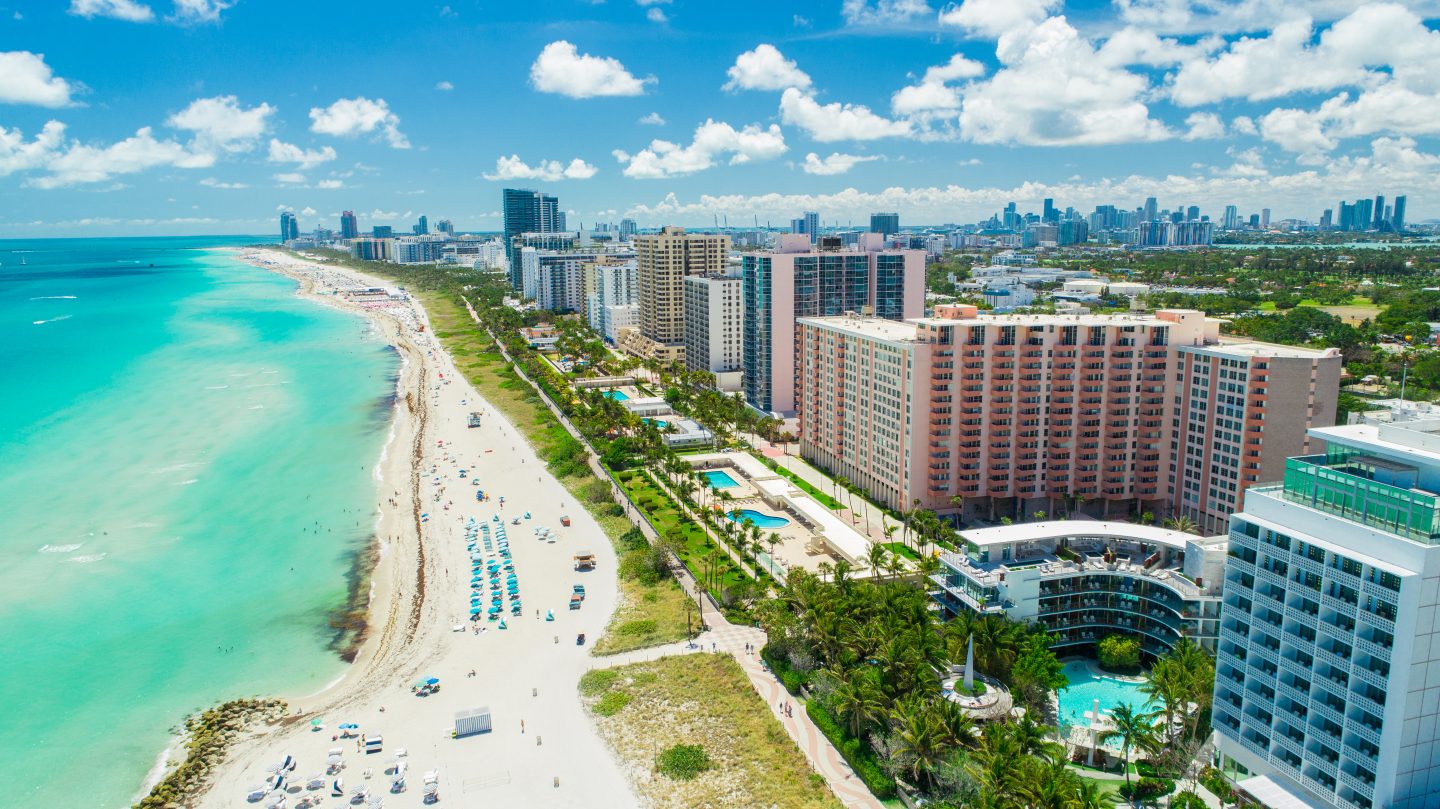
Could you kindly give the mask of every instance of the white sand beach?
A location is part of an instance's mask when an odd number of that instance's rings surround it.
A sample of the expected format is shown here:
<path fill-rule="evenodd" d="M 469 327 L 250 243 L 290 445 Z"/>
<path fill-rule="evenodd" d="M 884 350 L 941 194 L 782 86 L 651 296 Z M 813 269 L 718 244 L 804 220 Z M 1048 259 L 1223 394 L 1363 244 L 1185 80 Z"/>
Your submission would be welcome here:
<path fill-rule="evenodd" d="M 245 806 L 250 788 L 263 783 L 271 766 L 293 755 L 286 805 L 348 806 L 355 788 L 364 786 L 388 807 L 422 806 L 424 773 L 438 770 L 440 805 L 538 807 L 633 806 L 637 803 L 618 764 L 598 737 L 577 695 L 578 678 L 594 664 L 588 649 L 605 627 L 617 599 L 615 552 L 595 521 L 545 469 L 521 434 L 471 388 L 430 333 L 424 310 L 414 301 L 352 303 L 333 293 L 337 287 L 391 286 L 388 282 L 267 250 L 246 250 L 241 258 L 300 280 L 301 293 L 334 305 L 366 309 L 404 359 L 393 437 L 379 466 L 378 533 L 384 544 L 373 578 L 369 636 L 344 678 L 319 694 L 288 698 L 292 715 L 279 725 L 259 729 L 236 744 L 197 805 L 207 807 Z M 471 566 L 463 526 L 472 518 L 497 527 L 496 513 L 504 519 L 523 608 L 515 617 L 505 601 L 506 630 L 493 621 L 470 621 Z M 493 731 L 460 739 L 450 736 L 456 712 L 483 706 L 492 710 Z M 344 797 L 331 797 L 331 788 L 306 790 L 306 781 L 326 769 L 327 750 L 342 749 Z M 381 752 L 359 752 L 356 738 L 333 739 L 341 723 L 357 723 L 361 734 L 382 734 Z M 392 794 L 389 770 L 404 751 L 407 790 Z M 599 568 L 582 574 L 571 569 L 576 550 L 592 551 Z M 438 693 L 416 697 L 410 686 L 426 676 L 440 679 Z M 582 609 L 567 609 L 573 584 L 587 589 Z M 559 537 L 553 544 L 535 538 L 536 526 L 552 529 Z M 480 428 L 466 425 L 471 411 L 482 413 Z M 585 646 L 576 645 L 577 632 L 586 634 Z M 254 804 L 268 807 L 275 793 Z M 478 503 L 477 489 L 492 497 Z"/>

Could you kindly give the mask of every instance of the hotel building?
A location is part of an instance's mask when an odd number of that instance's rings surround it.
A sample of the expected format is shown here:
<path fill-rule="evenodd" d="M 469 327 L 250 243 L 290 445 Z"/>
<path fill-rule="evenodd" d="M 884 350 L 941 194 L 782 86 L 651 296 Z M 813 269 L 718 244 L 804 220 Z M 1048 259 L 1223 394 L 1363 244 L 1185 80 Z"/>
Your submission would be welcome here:
<path fill-rule="evenodd" d="M 630 327 L 638 323 L 638 273 L 636 260 L 606 257 L 582 266 L 582 277 L 586 300 L 585 311 L 590 328 L 613 342 L 616 329 L 614 316 L 619 307 L 629 307 L 630 314 L 623 316 L 623 326 Z"/>
<path fill-rule="evenodd" d="M 1237 764 L 1254 776 L 1239 786 L 1275 805 L 1283 792 L 1295 796 L 1296 805 L 1405 809 L 1436 807 L 1440 788 L 1440 636 L 1435 619 L 1440 607 L 1440 420 L 1403 421 L 1311 429 L 1312 440 L 1325 443 L 1325 453 L 1288 459 L 1282 483 L 1249 487 L 1242 510 L 1231 519 L 1212 718 L 1227 769 Z"/>
<path fill-rule="evenodd" d="M 600 249 L 582 250 L 544 250 L 523 246 L 519 251 L 521 265 L 522 295 L 535 300 L 539 308 L 548 310 L 582 312 L 586 303 L 584 268 L 588 265 L 610 261 L 621 262 L 633 258 L 633 254 Z"/>
<path fill-rule="evenodd" d="M 1288 348 L 1217 346 L 1219 322 L 1192 310 L 1166 310 L 1144 315 L 982 315 L 972 306 L 938 306 L 935 317 L 898 322 L 854 316 L 801 319 L 798 405 L 802 456 L 833 473 L 849 478 L 893 509 L 923 508 L 985 519 L 1074 510 L 1125 513 L 1138 508 L 1163 517 L 1173 499 L 1172 480 L 1240 480 L 1268 469 L 1270 445 L 1288 447 L 1303 443 L 1305 428 L 1332 420 L 1336 383 L 1310 374 L 1274 374 L 1255 360 L 1255 407 L 1248 403 L 1240 437 L 1208 435 L 1219 425 L 1215 403 L 1239 394 L 1223 388 L 1220 401 L 1205 384 L 1242 384 L 1212 371 L 1186 387 L 1176 383 L 1177 368 L 1192 369 L 1202 351 L 1181 364 L 1182 351 L 1212 347 L 1222 359 L 1229 353 L 1271 356 Z M 1171 476 L 1172 459 L 1188 460 L 1190 446 L 1210 447 L 1213 453 L 1187 476 Z M 1306 402 L 1300 418 L 1264 418 L 1270 401 Z M 1244 452 L 1218 452 L 1221 443 Z"/>
<path fill-rule="evenodd" d="M 670 361 L 683 359 L 685 338 L 683 278 L 693 275 L 711 275 L 723 272 L 730 248 L 730 240 L 728 235 L 687 234 L 683 228 L 670 226 L 655 234 L 636 235 L 633 241 L 637 257 L 640 329 L 625 345 L 626 350 L 640 357 Z"/>
<path fill-rule="evenodd" d="M 790 415 L 796 411 L 796 382 L 800 349 L 796 318 L 842 315 L 847 312 L 869 313 L 878 318 L 893 320 L 918 317 L 924 314 L 924 251 L 885 249 L 882 234 L 860 234 L 856 249 L 843 249 L 840 238 L 823 237 L 817 250 L 803 234 L 782 234 L 777 250 L 742 255 L 744 323 L 743 349 L 744 395 L 751 406 L 763 412 Z"/>
<path fill-rule="evenodd" d="M 1190 517 L 1203 533 L 1223 532 L 1230 516 L 1243 504 L 1243 491 L 1254 483 L 1281 479 L 1288 457 L 1310 454 L 1324 448 L 1310 437 L 1308 428 L 1334 424 L 1343 359 L 1338 349 L 1320 350 L 1256 343 L 1181 346 L 1173 374 L 1175 406 L 1170 443 L 1169 479 L 1173 482 L 1171 513 Z"/>
<path fill-rule="evenodd" d="M 738 389 L 741 375 L 743 330 L 742 282 L 738 274 L 714 276 L 688 276 L 683 281 L 684 305 L 685 362 L 690 369 L 715 374 L 717 386 L 729 390 Z"/>
<path fill-rule="evenodd" d="M 1167 529 L 1122 522 L 1057 520 L 963 531 L 966 553 L 942 553 L 940 571 L 931 577 L 936 600 L 952 615 L 964 610 L 982 614 L 999 613 L 1017 621 L 1036 622 L 1052 636 L 1052 645 L 1061 655 L 1091 646 L 1107 635 L 1122 632 L 1138 637 L 1147 656 L 1163 655 L 1184 635 L 1213 652 L 1219 631 L 1221 588 L 1226 557 L 1225 536 L 1201 537 Z"/>

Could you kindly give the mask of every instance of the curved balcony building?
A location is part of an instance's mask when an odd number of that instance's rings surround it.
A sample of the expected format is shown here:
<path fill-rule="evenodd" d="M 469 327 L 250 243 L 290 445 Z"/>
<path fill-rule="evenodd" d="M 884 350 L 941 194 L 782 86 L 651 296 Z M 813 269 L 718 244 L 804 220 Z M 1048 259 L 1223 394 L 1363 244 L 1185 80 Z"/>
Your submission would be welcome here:
<path fill-rule="evenodd" d="M 1022 524 L 964 531 L 967 552 L 941 555 L 942 570 L 932 577 L 935 598 L 951 615 L 964 610 L 980 613 L 1002 613 L 1013 619 L 1038 623 L 1052 635 L 1057 651 L 1079 651 L 1118 631 L 1138 637 L 1147 656 L 1160 656 L 1186 635 L 1213 652 L 1218 636 L 1221 591 L 1228 540 L 1225 536 L 1201 537 L 1162 528 L 1119 522 L 1076 520 Z"/>

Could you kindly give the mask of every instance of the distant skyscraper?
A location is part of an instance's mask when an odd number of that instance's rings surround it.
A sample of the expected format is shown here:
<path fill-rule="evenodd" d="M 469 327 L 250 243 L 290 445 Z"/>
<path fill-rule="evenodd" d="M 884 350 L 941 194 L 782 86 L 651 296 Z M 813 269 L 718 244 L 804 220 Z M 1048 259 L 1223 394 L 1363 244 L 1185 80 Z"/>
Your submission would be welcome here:
<path fill-rule="evenodd" d="M 790 220 L 790 231 L 792 234 L 805 235 L 805 230 L 806 224 L 804 218 L 794 218 Z"/>
<path fill-rule="evenodd" d="M 1148 197 L 1144 203 L 1143 217 L 1144 221 L 1152 221 L 1156 219 L 1158 214 L 1158 207 L 1156 197 Z"/>
<path fill-rule="evenodd" d="M 1023 223 L 1017 212 L 1016 203 L 1012 201 L 1005 207 L 1002 221 L 1004 228 L 1011 230 L 1016 230 L 1021 229 Z"/>
<path fill-rule="evenodd" d="M 900 223 L 898 213 L 872 213 L 870 217 L 870 223 L 869 232 L 885 234 L 896 234 L 900 232 Z"/>
<path fill-rule="evenodd" d="M 358 235 L 358 221 L 355 215 L 352 211 L 347 210 L 342 212 L 340 224 L 341 239 L 355 239 Z"/>
<path fill-rule="evenodd" d="M 414 234 L 419 235 L 428 235 L 429 231 L 428 220 L 425 215 L 421 215 L 412 229 Z"/>
<path fill-rule="evenodd" d="M 1191 205 L 1186 210 L 1186 220 L 1195 221 L 1200 219 L 1200 210 L 1198 206 Z"/>
<path fill-rule="evenodd" d="M 810 236 L 812 244 L 816 243 L 818 239 L 820 226 L 818 212 L 805 212 L 803 215 L 805 226 L 805 230 L 803 232 Z"/>
<path fill-rule="evenodd" d="M 1263 228 L 1268 228 L 1270 224 L 1271 209 L 1267 208 L 1263 208 L 1261 213 L 1260 226 Z"/>
<path fill-rule="evenodd" d="M 372 227 L 372 237 L 378 239 L 387 239 L 393 237 L 393 227 L 386 225 L 384 226 L 376 225 Z"/>
<path fill-rule="evenodd" d="M 1352 226 L 1350 229 L 1354 231 L 1363 231 L 1369 229 L 1372 225 L 1372 218 L 1374 201 L 1370 199 L 1362 199 L 1356 201 L 1354 208 L 1354 217 Z"/>
<path fill-rule="evenodd" d="M 1324 210 L 1320 219 L 1319 228 L 1322 230 L 1327 230 L 1331 228 L 1333 223 L 1333 210 L 1328 208 Z"/>
<path fill-rule="evenodd" d="M 1260 215 L 1252 213 L 1249 218 L 1249 227 L 1252 229 L 1258 229 L 1260 226 Z"/>
<path fill-rule="evenodd" d="M 1225 230 L 1233 230 L 1238 229 L 1239 224 L 1238 209 L 1236 205 L 1226 205 L 1224 211 L 1222 226 Z"/>
<path fill-rule="evenodd" d="M 448 219 L 442 219 L 437 222 L 436 228 L 437 232 L 453 236 L 454 234 L 454 229 L 453 222 Z"/>
<path fill-rule="evenodd" d="M 1042 222 L 1054 224 L 1059 222 L 1058 212 L 1055 208 L 1053 198 L 1045 198 L 1043 202 Z"/>
<path fill-rule="evenodd" d="M 1406 195 L 1400 195 L 1395 197 L 1391 222 L 1392 227 L 1396 232 L 1405 230 L 1405 223 Z"/>
<path fill-rule="evenodd" d="M 622 219 L 619 225 L 619 233 L 621 241 L 632 241 L 638 232 L 637 223 L 632 219 Z"/>
<path fill-rule="evenodd" d="M 1385 199 L 1384 195 L 1378 195 L 1374 198 L 1372 215 L 1373 214 L 1371 226 L 1374 230 L 1383 230 L 1387 222 L 1385 215 Z"/>
<path fill-rule="evenodd" d="M 299 235 L 297 218 L 293 212 L 286 211 L 281 213 L 280 218 L 280 234 L 282 242 L 297 239 Z"/>
<path fill-rule="evenodd" d="M 523 189 L 503 189 L 502 194 L 502 204 L 505 247 L 509 261 L 509 277 L 513 288 L 520 289 L 522 281 L 521 268 L 518 250 L 513 243 L 513 237 L 525 233 L 546 233 L 559 232 L 565 229 L 564 217 L 558 208 L 558 199 L 533 190 Z"/>

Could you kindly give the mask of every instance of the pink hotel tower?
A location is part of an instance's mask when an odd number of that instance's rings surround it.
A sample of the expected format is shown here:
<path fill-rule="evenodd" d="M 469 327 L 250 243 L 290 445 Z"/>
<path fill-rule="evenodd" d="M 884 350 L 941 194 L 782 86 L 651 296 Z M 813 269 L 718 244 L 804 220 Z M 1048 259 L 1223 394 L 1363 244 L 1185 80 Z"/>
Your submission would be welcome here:
<path fill-rule="evenodd" d="M 1319 451 L 1305 431 L 1333 423 L 1341 362 L 1339 352 L 1250 343 L 1220 343 L 1219 321 L 1194 310 L 1161 310 L 1149 315 L 980 315 L 974 306 L 941 305 L 933 317 L 899 322 L 855 315 L 799 319 L 800 367 L 797 403 L 803 457 L 866 488 L 879 502 L 898 509 L 921 508 L 988 519 L 1075 510 L 1104 514 L 1137 510 L 1191 516 L 1203 532 L 1221 531 L 1247 485 L 1281 478 L 1285 457 Z"/>

